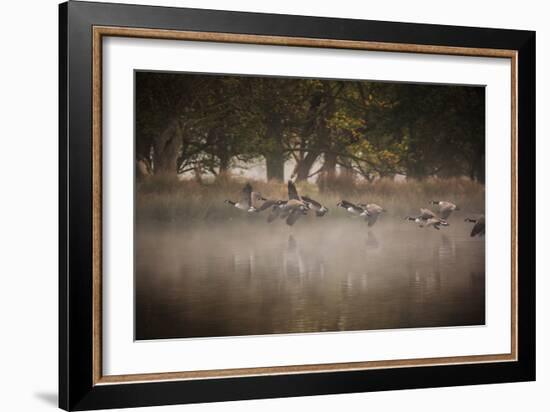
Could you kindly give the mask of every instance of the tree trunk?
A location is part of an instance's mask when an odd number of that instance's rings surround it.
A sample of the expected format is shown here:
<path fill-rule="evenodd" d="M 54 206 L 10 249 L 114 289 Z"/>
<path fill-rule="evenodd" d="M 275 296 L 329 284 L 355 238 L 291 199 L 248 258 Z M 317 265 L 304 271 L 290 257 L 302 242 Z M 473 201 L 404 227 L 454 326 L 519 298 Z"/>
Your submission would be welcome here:
<path fill-rule="evenodd" d="M 337 155 L 333 153 L 325 153 L 324 156 L 323 173 L 326 177 L 331 178 L 335 177 L 336 171 L 336 167 Z"/>
<path fill-rule="evenodd" d="M 418 146 L 418 142 L 416 134 L 414 125 L 411 123 L 409 126 L 410 141 L 409 148 L 409 157 L 407 163 L 407 177 L 418 179 L 423 179 L 426 175 L 424 166 L 422 163 L 422 159 L 419 159 L 420 153 Z M 411 155 L 415 157 L 411 158 Z"/>
<path fill-rule="evenodd" d="M 319 156 L 319 152 L 308 152 L 304 158 L 296 166 L 296 181 L 299 182 L 303 181 L 307 181 L 312 167 L 315 162 Z"/>
<path fill-rule="evenodd" d="M 219 160 L 218 177 L 226 177 L 229 171 L 230 160 L 229 156 L 226 156 L 226 154 L 222 154 L 221 156 L 220 154 Z"/>
<path fill-rule="evenodd" d="M 193 172 L 195 180 L 197 183 L 201 184 L 203 183 L 202 176 L 202 169 L 200 165 L 198 163 L 194 165 Z"/>
<path fill-rule="evenodd" d="M 284 163 L 285 165 L 284 151 L 282 133 L 282 127 L 279 119 L 272 119 L 268 126 L 267 137 L 270 144 L 269 150 L 264 153 L 264 156 L 266 160 L 266 176 L 268 181 L 273 180 L 284 182 Z"/>
<path fill-rule="evenodd" d="M 154 174 L 156 175 L 163 174 L 174 175 L 174 178 L 177 174 L 177 167 L 178 151 L 176 146 L 173 141 L 167 145 L 163 144 L 166 142 L 160 142 L 162 143 L 154 146 Z"/>
<path fill-rule="evenodd" d="M 153 168 L 154 174 L 157 175 L 161 174 L 177 176 L 178 166 L 179 145 L 181 144 L 181 137 L 175 121 L 171 125 L 152 142 Z"/>
<path fill-rule="evenodd" d="M 324 153 L 324 161 L 321 174 L 318 181 L 319 190 L 323 192 L 334 188 L 335 184 L 336 167 L 337 155 L 330 153 Z"/>
<path fill-rule="evenodd" d="M 265 155 L 266 163 L 266 172 L 268 181 L 273 180 L 284 182 L 284 155 L 282 151 L 277 153 L 273 152 Z"/>

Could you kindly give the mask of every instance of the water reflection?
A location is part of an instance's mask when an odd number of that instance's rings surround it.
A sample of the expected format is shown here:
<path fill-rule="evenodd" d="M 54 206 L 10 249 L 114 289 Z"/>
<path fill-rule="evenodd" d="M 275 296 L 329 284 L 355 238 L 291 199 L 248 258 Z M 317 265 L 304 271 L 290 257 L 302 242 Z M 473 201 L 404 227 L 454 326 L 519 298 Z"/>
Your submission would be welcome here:
<path fill-rule="evenodd" d="M 410 225 L 380 225 L 370 232 L 353 220 L 330 225 L 303 225 L 297 228 L 275 227 L 268 233 L 258 231 L 257 226 L 232 223 L 210 227 L 191 228 L 171 227 L 139 228 L 136 238 L 136 339 L 267 334 L 484 324 L 485 285 L 484 266 L 484 242 L 472 241 L 466 232 L 451 228 L 443 232 L 422 230 Z"/>
<path fill-rule="evenodd" d="M 377 238 L 373 231 L 371 230 L 372 231 L 368 231 L 366 238 L 365 243 L 367 250 L 378 250 L 380 247 L 380 243 L 379 243 Z"/>
<path fill-rule="evenodd" d="M 289 235 L 288 242 L 288 246 L 285 253 L 283 253 L 282 258 L 284 263 L 285 275 L 288 276 L 294 276 L 301 279 L 302 277 L 306 275 L 306 267 L 301 255 L 298 249 L 297 243 L 295 239 L 292 235 Z"/>

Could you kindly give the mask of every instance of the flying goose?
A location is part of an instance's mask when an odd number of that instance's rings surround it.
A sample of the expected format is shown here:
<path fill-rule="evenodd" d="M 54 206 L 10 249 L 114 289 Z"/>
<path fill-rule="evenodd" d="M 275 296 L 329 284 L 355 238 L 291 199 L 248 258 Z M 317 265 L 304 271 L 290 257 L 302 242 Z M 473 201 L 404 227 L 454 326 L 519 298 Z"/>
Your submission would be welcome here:
<path fill-rule="evenodd" d="M 444 220 L 445 219 L 437 218 L 430 218 L 425 221 L 425 223 L 418 225 L 421 227 L 428 227 L 432 226 L 435 230 L 440 230 L 440 226 L 449 226 L 449 223 Z"/>
<path fill-rule="evenodd" d="M 365 216 L 369 227 L 371 227 L 377 222 L 378 216 L 382 213 L 387 211 L 380 206 L 376 204 L 372 203 L 373 204 L 358 204 L 357 206 L 361 207 L 364 211 L 359 216 Z"/>
<path fill-rule="evenodd" d="M 470 222 L 475 223 L 470 234 L 471 237 L 475 237 L 476 235 L 481 237 L 481 236 L 485 235 L 485 217 L 486 216 L 482 215 L 477 219 L 473 218 L 467 218 L 466 217 L 465 222 Z"/>
<path fill-rule="evenodd" d="M 435 213 L 428 209 L 424 208 L 420 208 L 420 215 L 419 215 L 415 217 L 408 216 L 404 219 L 408 220 L 415 221 L 418 223 L 427 220 L 431 218 L 435 218 L 437 217 Z"/>
<path fill-rule="evenodd" d="M 262 205 L 257 211 L 260 212 L 269 208 L 271 208 L 270 214 L 268 215 L 267 222 L 270 223 L 276 219 L 280 214 L 284 205 L 286 205 L 287 201 L 279 200 L 266 200 Z"/>
<path fill-rule="evenodd" d="M 314 210 L 316 214 L 317 217 L 322 217 L 330 210 L 315 200 L 307 196 L 302 196 L 302 200 L 306 203 L 308 204 L 308 208 Z"/>
<path fill-rule="evenodd" d="M 437 230 L 440 230 L 440 226 L 449 226 L 449 224 L 443 219 L 436 216 L 435 213 L 430 210 L 425 208 L 420 208 L 420 215 L 415 217 L 407 216 L 405 220 L 413 221 L 417 223 L 419 227 L 423 228 L 424 227 L 433 227 Z"/>
<path fill-rule="evenodd" d="M 420 208 L 420 215 L 419 215 L 415 217 L 409 216 L 405 217 L 405 220 L 412 221 L 413 221 L 420 224 L 427 220 L 431 218 L 435 218 L 437 216 L 431 210 L 423 208 Z"/>
<path fill-rule="evenodd" d="M 439 206 L 439 214 L 442 219 L 446 219 L 450 216 L 453 211 L 456 211 L 461 210 L 455 204 L 448 201 L 435 201 L 433 200 L 428 203 L 430 204 Z"/>
<path fill-rule="evenodd" d="M 337 203 L 337 207 L 343 208 L 352 214 L 358 216 L 365 212 L 365 210 L 361 207 L 350 202 L 345 200 L 341 200 L 341 201 Z"/>
<path fill-rule="evenodd" d="M 280 205 L 281 210 L 279 213 L 279 217 L 282 219 L 286 219 L 286 225 L 292 226 L 298 219 L 302 215 L 306 215 L 309 208 L 309 204 L 302 200 L 297 191 L 295 184 L 289 180 L 288 183 L 288 196 L 289 200 L 284 203 Z"/>
<path fill-rule="evenodd" d="M 238 209 L 243 210 L 250 212 L 254 212 L 256 210 L 252 203 L 252 194 L 253 190 L 251 184 L 247 183 L 242 190 L 240 198 L 237 202 L 230 200 L 225 200 L 224 202 Z"/>

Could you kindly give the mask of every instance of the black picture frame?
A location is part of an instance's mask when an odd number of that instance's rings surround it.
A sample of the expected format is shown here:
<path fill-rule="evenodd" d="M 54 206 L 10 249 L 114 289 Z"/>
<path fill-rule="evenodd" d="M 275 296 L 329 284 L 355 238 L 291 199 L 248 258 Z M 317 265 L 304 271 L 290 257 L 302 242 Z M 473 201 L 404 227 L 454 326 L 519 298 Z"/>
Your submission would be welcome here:
<path fill-rule="evenodd" d="M 64 410 L 82 410 L 313 395 L 525 381 L 535 380 L 535 32 L 526 31 L 296 16 L 69 1 L 59 6 L 59 404 Z M 413 367 L 247 377 L 95 385 L 93 378 L 93 286 L 92 271 L 93 249 L 92 206 L 92 27 L 96 25 L 293 37 L 512 50 L 517 51 L 518 204 L 517 223 L 519 249 L 518 254 L 518 360 L 514 362 L 491 362 L 487 363 Z"/>

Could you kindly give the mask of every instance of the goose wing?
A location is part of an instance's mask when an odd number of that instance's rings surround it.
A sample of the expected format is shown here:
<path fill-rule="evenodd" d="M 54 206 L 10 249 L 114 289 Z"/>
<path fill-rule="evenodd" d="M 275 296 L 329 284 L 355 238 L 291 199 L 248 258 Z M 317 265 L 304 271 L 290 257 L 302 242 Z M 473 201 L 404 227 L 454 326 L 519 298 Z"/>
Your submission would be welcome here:
<path fill-rule="evenodd" d="M 278 202 L 280 201 L 274 200 L 265 200 L 259 208 L 257 208 L 258 212 L 260 212 L 276 205 L 278 206 Z"/>
<path fill-rule="evenodd" d="M 268 215 L 267 222 L 270 223 L 277 219 L 279 216 L 282 210 L 280 206 L 276 204 L 272 206 L 270 214 Z"/>
<path fill-rule="evenodd" d="M 426 221 L 425 225 L 426 227 L 430 227 L 431 226 L 435 228 L 433 229 L 440 230 L 440 226 L 441 222 L 439 219 L 435 218 L 430 218 Z"/>
<path fill-rule="evenodd" d="M 456 205 L 454 203 L 447 201 L 441 201 L 439 202 L 440 210 L 447 209 L 454 210 L 456 209 Z"/>
<path fill-rule="evenodd" d="M 321 217 L 325 215 L 328 211 L 328 208 L 327 208 L 317 201 L 307 196 L 302 196 L 302 200 L 307 203 L 309 208 L 315 210 L 316 214 L 317 217 Z"/>
<path fill-rule="evenodd" d="M 430 210 L 425 208 L 421 208 L 420 211 L 420 218 L 425 219 L 429 219 L 434 218 L 436 217 L 435 213 Z"/>
<path fill-rule="evenodd" d="M 295 184 L 291 181 L 289 179 L 288 184 L 288 196 L 289 200 L 292 200 L 293 199 L 301 201 L 301 199 L 299 195 L 298 194 Z"/>
<path fill-rule="evenodd" d="M 366 217 L 367 223 L 368 221 L 368 226 L 371 227 L 375 224 L 378 218 L 379 214 L 380 213 L 372 213 L 374 214 L 370 214 Z"/>
<path fill-rule="evenodd" d="M 480 236 L 485 234 L 485 217 L 483 216 L 479 218 L 473 227 L 471 233 L 471 237 L 478 235 Z"/>
<path fill-rule="evenodd" d="M 290 226 L 294 225 L 294 224 L 302 214 L 303 214 L 301 210 L 296 208 L 297 209 L 293 209 L 286 219 L 286 224 Z"/>
<path fill-rule="evenodd" d="M 378 215 L 384 211 L 384 209 L 380 206 L 376 204 L 368 204 L 366 208 L 369 214 Z"/>
<path fill-rule="evenodd" d="M 347 208 L 351 207 L 355 207 L 355 205 L 354 204 L 350 202 L 345 200 L 342 200 L 337 204 L 341 207 Z"/>
<path fill-rule="evenodd" d="M 441 218 L 446 219 L 449 217 L 453 210 L 454 209 L 448 208 L 442 208 L 444 207 L 440 208 L 440 213 Z"/>
<path fill-rule="evenodd" d="M 318 202 L 311 198 L 307 196 L 302 196 L 301 199 L 306 202 L 311 204 L 312 205 L 317 209 L 321 209 L 323 206 Z"/>
<path fill-rule="evenodd" d="M 252 206 L 252 197 L 251 199 L 252 191 L 252 187 L 248 182 L 244 187 L 241 193 L 241 197 L 240 198 L 239 203 L 248 207 Z"/>
<path fill-rule="evenodd" d="M 363 208 L 351 202 L 345 200 L 341 200 L 338 204 L 338 206 L 348 210 L 351 208 L 354 212 L 353 213 L 361 214 L 364 210 Z"/>
<path fill-rule="evenodd" d="M 266 199 L 262 197 L 261 193 L 252 191 L 254 192 L 251 192 L 251 206 L 252 206 L 257 209 L 258 209 L 267 201 Z"/>

